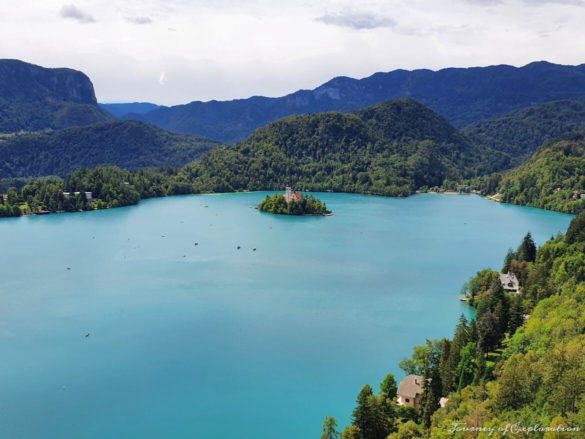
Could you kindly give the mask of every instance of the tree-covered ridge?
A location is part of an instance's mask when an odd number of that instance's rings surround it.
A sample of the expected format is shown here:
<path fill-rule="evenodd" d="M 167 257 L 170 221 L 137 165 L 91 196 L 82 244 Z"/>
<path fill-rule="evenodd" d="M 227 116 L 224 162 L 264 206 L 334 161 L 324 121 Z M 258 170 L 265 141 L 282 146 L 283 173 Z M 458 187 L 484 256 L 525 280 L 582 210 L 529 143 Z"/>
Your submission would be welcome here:
<path fill-rule="evenodd" d="M 217 146 L 217 142 L 193 136 L 171 133 L 141 122 L 127 121 L 121 123 L 117 121 L 83 127 L 75 127 L 49 132 L 16 135 L 0 139 L 0 178 L 54 175 L 64 176 L 78 168 L 90 168 L 101 165 L 109 164 L 131 169 L 151 167 L 179 167 L 191 161 L 203 153 Z"/>
<path fill-rule="evenodd" d="M 523 165 L 505 174 L 500 181 L 497 190 L 501 195 L 501 200 L 505 202 L 573 213 L 578 213 L 585 208 L 585 195 L 583 199 L 580 195 L 585 193 L 585 132 L 544 146 Z"/>
<path fill-rule="evenodd" d="M 169 130 L 200 135 L 228 143 L 238 143 L 258 128 L 286 116 L 330 111 L 351 112 L 391 99 L 411 97 L 423 103 L 459 127 L 505 114 L 511 111 L 537 103 L 585 97 L 585 69 L 581 66 L 564 66 L 543 62 L 535 62 L 519 68 L 503 65 L 475 68 L 449 68 L 436 71 L 425 69 L 411 71 L 401 70 L 376 73 L 366 78 L 360 79 L 337 77 L 312 90 L 300 90 L 283 97 L 273 98 L 255 96 L 250 98 L 227 101 L 193 102 L 187 104 L 155 109 L 145 114 L 128 116 L 149 122 Z"/>
<path fill-rule="evenodd" d="M 245 141 L 233 148 L 219 148 L 187 166 L 183 172 L 192 183 L 196 192 L 225 192 L 239 190 L 277 190 L 289 184 L 301 190 L 353 192 L 395 196 L 405 196 L 424 186 L 439 186 L 447 179 L 469 177 L 490 170 L 499 159 L 498 154 L 481 150 L 473 146 L 440 116 L 412 99 L 386 102 L 353 114 L 329 113 L 285 118 L 258 130 Z"/>
<path fill-rule="evenodd" d="M 9 133 L 23 131 L 38 131 L 46 129 L 59 129 L 71 126 L 78 126 L 113 120 L 112 116 L 98 108 L 92 83 L 87 76 L 80 72 L 69 69 L 49 69 L 16 60 L 0 60 L 0 133 Z"/>
<path fill-rule="evenodd" d="M 531 106 L 494 119 L 480 122 L 464 128 L 462 132 L 471 142 L 480 147 L 493 149 L 510 155 L 512 164 L 518 165 L 542 145 L 552 140 L 564 137 L 573 132 L 585 128 L 585 100 L 577 101 L 558 101 Z"/>
<path fill-rule="evenodd" d="M 392 439 L 422 437 L 441 438 L 504 437 L 503 430 L 513 424 L 527 428 L 536 427 L 536 431 L 521 433 L 518 437 L 557 438 L 581 437 L 576 432 L 585 428 L 585 268 L 585 211 L 573 220 L 566 235 L 553 238 L 537 250 L 529 234 L 522 241 L 517 250 L 508 252 L 501 270 L 516 272 L 522 287 L 518 294 L 505 292 L 497 272 L 486 270 L 479 272 L 465 287 L 472 296 L 478 313 L 471 323 L 462 317 L 452 339 L 428 340 L 424 345 L 415 347 L 412 358 L 403 360 L 400 365 L 406 372 L 423 375 L 423 392 L 418 413 L 408 412 L 380 394 L 375 396 L 368 384 L 359 393 L 351 424 L 343 432 L 342 439 Z M 323 433 L 330 432 L 335 420 L 326 417 Z M 439 408 L 440 397 L 449 398 L 444 408 Z"/>
<path fill-rule="evenodd" d="M 326 204 L 311 195 L 302 195 L 299 199 L 287 200 L 285 198 L 282 194 L 273 194 L 275 195 L 268 196 L 259 204 L 258 209 L 263 212 L 288 215 L 326 215 L 331 213 L 331 211 L 327 209 Z"/>

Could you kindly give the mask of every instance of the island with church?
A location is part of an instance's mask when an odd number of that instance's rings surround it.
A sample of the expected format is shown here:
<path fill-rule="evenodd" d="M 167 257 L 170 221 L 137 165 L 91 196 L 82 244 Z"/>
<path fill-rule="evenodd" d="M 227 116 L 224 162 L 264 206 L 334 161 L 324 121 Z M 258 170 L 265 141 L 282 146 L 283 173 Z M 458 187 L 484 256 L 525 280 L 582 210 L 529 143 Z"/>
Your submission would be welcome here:
<path fill-rule="evenodd" d="M 305 195 L 300 192 L 294 190 L 290 187 L 286 187 L 284 194 L 276 194 L 267 196 L 259 205 L 258 208 L 261 211 L 275 214 L 292 215 L 301 215 L 326 216 L 333 215 L 331 211 L 327 209 L 326 204 L 314 197 L 309 195 Z"/>

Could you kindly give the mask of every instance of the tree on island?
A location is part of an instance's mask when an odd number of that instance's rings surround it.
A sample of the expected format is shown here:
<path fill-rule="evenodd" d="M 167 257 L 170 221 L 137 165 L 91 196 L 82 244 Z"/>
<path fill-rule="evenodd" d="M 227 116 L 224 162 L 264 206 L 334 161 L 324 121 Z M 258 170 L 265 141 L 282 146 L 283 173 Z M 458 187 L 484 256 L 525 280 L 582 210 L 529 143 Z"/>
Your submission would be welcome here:
<path fill-rule="evenodd" d="M 326 215 L 331 213 L 324 203 L 314 197 L 304 195 L 297 199 L 287 200 L 282 194 L 276 194 L 271 196 L 267 196 L 259 205 L 259 210 L 265 212 L 277 214 L 294 215 Z"/>

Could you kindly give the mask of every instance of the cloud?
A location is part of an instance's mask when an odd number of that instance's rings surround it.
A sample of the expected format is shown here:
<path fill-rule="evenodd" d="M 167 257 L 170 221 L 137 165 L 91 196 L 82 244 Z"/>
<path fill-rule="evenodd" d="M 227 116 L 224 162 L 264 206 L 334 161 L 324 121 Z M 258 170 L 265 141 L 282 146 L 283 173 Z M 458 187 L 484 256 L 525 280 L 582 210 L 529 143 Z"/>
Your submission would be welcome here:
<path fill-rule="evenodd" d="M 392 18 L 378 15 L 368 12 L 359 12 L 345 11 L 345 12 L 334 14 L 327 14 L 314 19 L 317 21 L 330 25 L 355 29 L 357 30 L 378 28 L 385 27 L 394 27 L 397 23 Z"/>
<path fill-rule="evenodd" d="M 91 14 L 87 14 L 77 7 L 72 4 L 70 5 L 64 5 L 61 9 L 60 13 L 61 17 L 68 19 L 72 19 L 84 24 L 88 23 L 92 23 L 96 22 L 95 18 Z"/>
<path fill-rule="evenodd" d="M 525 0 L 523 1 L 529 5 L 535 6 L 547 4 L 561 4 L 581 6 L 581 7 L 585 6 L 585 1 L 581 0 Z"/>
<path fill-rule="evenodd" d="M 585 0 L 522 0 L 522 2 L 530 6 L 539 6 L 547 4 L 560 4 L 580 6 L 585 6 Z M 464 0 L 464 2 L 471 4 L 483 6 L 501 5 L 506 2 L 503 0 Z"/>
<path fill-rule="evenodd" d="M 148 17 L 144 16 L 127 16 L 129 17 L 125 17 L 126 21 L 133 24 L 140 25 L 150 24 L 152 23 L 152 19 Z"/>
<path fill-rule="evenodd" d="M 501 0 L 465 0 L 465 2 L 478 5 L 487 5 L 485 6 L 494 5 L 499 5 L 503 3 L 503 1 Z"/>

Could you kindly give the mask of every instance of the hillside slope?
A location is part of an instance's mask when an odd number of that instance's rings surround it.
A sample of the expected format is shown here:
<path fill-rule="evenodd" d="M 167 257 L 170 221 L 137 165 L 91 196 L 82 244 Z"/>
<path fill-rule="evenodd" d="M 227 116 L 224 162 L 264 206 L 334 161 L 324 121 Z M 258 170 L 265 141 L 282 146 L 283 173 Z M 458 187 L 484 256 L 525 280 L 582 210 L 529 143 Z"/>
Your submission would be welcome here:
<path fill-rule="evenodd" d="M 85 125 L 112 120 L 112 116 L 98 108 L 92 83 L 87 76 L 78 71 L 63 68 L 55 69 L 49 69 L 16 60 L 0 60 L 0 132 L 7 133 L 22 131 L 37 131 L 45 129 L 57 129 L 72 126 Z"/>
<path fill-rule="evenodd" d="M 520 68 L 505 65 L 475 68 L 450 68 L 437 71 L 425 70 L 397 70 L 386 73 L 378 73 L 363 79 L 355 79 L 344 77 L 335 78 L 313 90 L 300 90 L 284 97 L 270 98 L 257 96 L 229 101 L 192 102 L 188 104 L 156 109 L 145 114 L 127 116 L 152 123 L 169 130 L 201 135 L 228 143 L 238 142 L 258 128 L 285 116 L 330 111 L 350 112 L 391 99 L 402 98 L 413 98 L 428 106 L 459 127 L 504 114 L 516 109 L 539 103 L 585 97 L 585 68 L 581 66 L 563 66 L 539 61 Z"/>
<path fill-rule="evenodd" d="M 562 140 L 555 141 L 543 147 L 524 164 L 503 176 L 498 188 L 502 201 L 511 203 L 567 212 L 572 213 L 577 213 L 585 209 L 585 199 L 581 199 L 581 194 L 585 194 L 585 131 Z"/>
<path fill-rule="evenodd" d="M 571 224 L 565 236 L 552 239 L 539 248 L 535 261 L 515 264 L 523 281 L 520 300 L 512 299 L 521 304 L 529 316 L 527 321 L 504 341 L 502 355 L 492 373 L 482 379 L 482 358 L 474 358 L 452 372 L 470 373 L 473 384 L 451 394 L 446 408 L 438 410 L 432 418 L 431 438 L 467 438 L 464 433 L 450 433 L 454 424 L 474 428 L 483 427 L 501 431 L 512 424 L 526 428 L 537 426 L 554 429 L 549 432 L 539 431 L 517 435 L 518 437 L 571 438 L 583 437 L 582 431 L 585 421 L 585 338 L 583 330 L 585 311 L 585 213 L 581 213 Z M 487 301 L 492 298 L 494 294 L 487 294 Z M 534 309 L 530 309 L 532 303 L 538 303 Z M 557 426 L 566 429 L 556 431 Z M 503 437 L 496 433 L 491 437 Z"/>
<path fill-rule="evenodd" d="M 502 158 L 497 154 L 474 147 L 448 122 L 418 102 L 411 100 L 399 100 L 376 105 L 352 114 L 330 113 L 289 117 L 260 129 L 236 147 L 216 149 L 184 168 L 183 175 L 186 180 L 192 181 L 195 192 L 225 192 L 237 190 L 280 189 L 287 185 L 306 190 L 326 190 L 371 193 L 404 197 L 420 187 L 441 185 L 445 180 L 471 176 L 484 171 Z"/>
<path fill-rule="evenodd" d="M 531 106 L 494 119 L 477 123 L 463 129 L 462 133 L 468 137 L 471 142 L 481 147 L 494 149 L 512 155 L 515 164 L 519 164 L 546 142 L 566 136 L 575 131 L 585 128 L 585 100 L 577 101 L 558 101 Z"/>
<path fill-rule="evenodd" d="M 52 175 L 65 175 L 78 168 L 87 168 L 105 164 L 111 164 L 130 169 L 150 167 L 182 166 L 212 148 L 219 146 L 216 142 L 193 136 L 171 133 L 145 123 L 133 121 L 110 122 L 83 127 L 74 127 L 52 132 L 28 134 L 0 138 L 0 178 Z"/>

